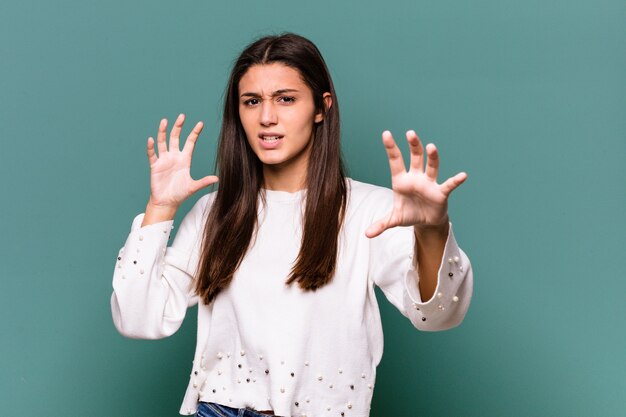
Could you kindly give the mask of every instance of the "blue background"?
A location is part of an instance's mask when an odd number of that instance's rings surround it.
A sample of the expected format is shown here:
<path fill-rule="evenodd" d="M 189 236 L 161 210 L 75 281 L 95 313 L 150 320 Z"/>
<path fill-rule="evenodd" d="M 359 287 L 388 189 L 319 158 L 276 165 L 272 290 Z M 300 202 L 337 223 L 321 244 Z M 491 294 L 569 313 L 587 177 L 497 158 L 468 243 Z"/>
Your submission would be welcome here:
<path fill-rule="evenodd" d="M 387 128 L 403 143 L 404 131 L 414 128 L 425 142 L 436 142 L 442 157 L 441 179 L 465 170 L 470 178 L 451 198 L 450 213 L 458 241 L 472 259 L 475 275 L 475 298 L 463 325 L 448 332 L 420 333 L 381 297 L 386 341 L 371 416 L 626 416 L 626 287 L 624 257 L 626 229 L 626 107 L 625 2 L 612 0 L 582 1 L 526 0 L 342 2 L 248 1 L 55 1 L 2 2 L 0 6 L 0 231 L 0 331 L 0 414 L 62 416 L 176 416 L 186 386 L 195 342 L 195 307 L 178 333 L 160 342 L 123 339 L 113 328 L 109 303 L 114 262 L 135 215 L 143 211 L 149 195 L 149 170 L 145 152 L 147 136 L 155 135 L 159 119 L 185 113 L 190 124 L 202 119 L 207 124 L 196 148 L 192 173 L 196 179 L 212 172 L 224 88 L 233 59 L 249 41 L 264 34 L 294 31 L 312 39 L 322 51 L 334 78 L 342 114 L 344 151 L 352 178 L 387 186 L 391 178 L 379 134 Z M 180 210 L 176 225 L 197 198 L 197 194 Z"/>

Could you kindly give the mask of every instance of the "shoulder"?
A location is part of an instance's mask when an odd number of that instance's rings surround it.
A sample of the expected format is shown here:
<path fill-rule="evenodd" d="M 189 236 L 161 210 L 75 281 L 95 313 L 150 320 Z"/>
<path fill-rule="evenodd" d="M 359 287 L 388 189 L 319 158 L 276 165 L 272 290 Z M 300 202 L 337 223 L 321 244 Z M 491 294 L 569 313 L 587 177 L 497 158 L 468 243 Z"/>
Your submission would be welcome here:
<path fill-rule="evenodd" d="M 370 199 L 376 200 L 378 198 L 392 198 L 393 192 L 391 189 L 381 186 L 358 181 L 351 178 L 346 179 L 348 189 L 348 193 L 351 199 L 357 200 Z"/>
<path fill-rule="evenodd" d="M 194 204 L 190 210 L 188 215 L 195 219 L 196 224 L 199 225 L 203 223 L 206 219 L 218 192 L 214 191 L 204 195 L 199 198 Z"/>
<path fill-rule="evenodd" d="M 346 178 L 348 192 L 349 210 L 352 211 L 371 211 L 375 212 L 379 210 L 386 210 L 392 205 L 393 199 L 393 192 L 391 189 L 381 186 L 358 181 L 351 178 Z"/>
<path fill-rule="evenodd" d="M 213 203 L 217 195 L 217 191 L 213 191 L 200 197 L 196 203 L 196 204 L 201 206 L 204 208 L 210 207 Z"/>

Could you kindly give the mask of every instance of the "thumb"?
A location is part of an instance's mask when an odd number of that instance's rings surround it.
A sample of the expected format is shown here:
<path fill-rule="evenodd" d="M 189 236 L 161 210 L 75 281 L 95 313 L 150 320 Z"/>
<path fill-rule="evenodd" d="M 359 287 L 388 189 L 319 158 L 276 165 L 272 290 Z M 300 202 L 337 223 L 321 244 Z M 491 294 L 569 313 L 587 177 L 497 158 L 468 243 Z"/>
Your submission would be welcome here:
<path fill-rule="evenodd" d="M 218 177 L 213 175 L 211 176 L 207 176 L 196 181 L 194 181 L 193 186 L 194 190 L 193 191 L 194 193 L 203 188 L 205 188 L 217 182 L 218 181 Z"/>
<path fill-rule="evenodd" d="M 377 237 L 390 227 L 389 224 L 389 216 L 388 216 L 375 222 L 370 225 L 367 229 L 365 233 L 366 237 L 371 238 Z"/>

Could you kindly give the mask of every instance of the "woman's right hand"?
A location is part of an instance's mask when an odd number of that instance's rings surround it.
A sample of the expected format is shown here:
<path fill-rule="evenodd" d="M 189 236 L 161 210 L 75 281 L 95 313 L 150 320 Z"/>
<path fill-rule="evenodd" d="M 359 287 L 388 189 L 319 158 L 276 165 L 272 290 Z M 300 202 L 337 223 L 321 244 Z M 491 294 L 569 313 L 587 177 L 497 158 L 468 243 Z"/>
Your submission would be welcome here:
<path fill-rule="evenodd" d="M 182 150 L 179 149 L 179 138 L 185 118 L 185 114 L 180 114 L 176 120 L 170 134 L 169 149 L 166 142 L 167 130 L 167 119 L 162 119 L 158 128 L 157 142 L 158 156 L 156 155 L 153 138 L 149 136 L 147 146 L 147 153 L 150 166 L 150 184 L 151 192 L 148 206 L 155 211 L 168 212 L 175 212 L 184 201 L 197 191 L 218 181 L 217 176 L 207 176 L 198 180 L 191 179 L 190 170 L 191 162 L 195 144 L 203 127 L 203 122 L 198 122 L 192 130 L 187 139 Z"/>

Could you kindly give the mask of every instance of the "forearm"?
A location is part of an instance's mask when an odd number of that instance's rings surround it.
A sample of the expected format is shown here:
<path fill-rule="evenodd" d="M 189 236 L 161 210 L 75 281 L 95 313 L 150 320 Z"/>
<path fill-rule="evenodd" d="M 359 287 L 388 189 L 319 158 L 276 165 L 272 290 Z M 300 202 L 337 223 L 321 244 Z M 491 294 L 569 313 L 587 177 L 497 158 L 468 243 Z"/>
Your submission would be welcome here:
<path fill-rule="evenodd" d="M 420 227 L 414 226 L 416 241 L 415 250 L 418 267 L 419 280 L 418 285 L 423 303 L 431 299 L 436 289 L 439 271 L 442 258 L 449 231 L 449 223 L 446 221 L 443 225 L 439 226 Z"/>
<path fill-rule="evenodd" d="M 187 293 L 185 285 L 189 280 L 183 271 L 176 266 L 179 262 L 166 252 L 171 229 L 171 222 L 158 225 L 139 226 L 139 220 L 136 216 L 123 248 L 119 252 L 113 276 L 113 293 L 111 299 L 111 305 L 114 324 L 120 333 L 127 337 L 151 339 L 166 337 L 176 331 L 185 314 L 187 306 Z"/>

